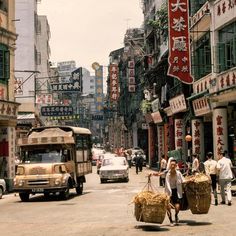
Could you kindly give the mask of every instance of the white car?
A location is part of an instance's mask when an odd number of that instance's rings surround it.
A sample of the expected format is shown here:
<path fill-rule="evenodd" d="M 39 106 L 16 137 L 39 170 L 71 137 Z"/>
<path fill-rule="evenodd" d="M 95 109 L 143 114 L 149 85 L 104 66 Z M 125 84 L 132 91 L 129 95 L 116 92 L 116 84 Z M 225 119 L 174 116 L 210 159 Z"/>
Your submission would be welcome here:
<path fill-rule="evenodd" d="M 116 157 L 106 157 L 103 159 L 101 167 L 99 173 L 101 183 L 104 183 L 108 181 L 109 180 L 121 180 L 127 182 L 129 181 L 129 167 L 126 159 L 127 158 L 118 156 Z"/>
<path fill-rule="evenodd" d="M 3 195 L 6 190 L 6 184 L 4 179 L 0 179 L 0 199 L 1 199 Z"/>

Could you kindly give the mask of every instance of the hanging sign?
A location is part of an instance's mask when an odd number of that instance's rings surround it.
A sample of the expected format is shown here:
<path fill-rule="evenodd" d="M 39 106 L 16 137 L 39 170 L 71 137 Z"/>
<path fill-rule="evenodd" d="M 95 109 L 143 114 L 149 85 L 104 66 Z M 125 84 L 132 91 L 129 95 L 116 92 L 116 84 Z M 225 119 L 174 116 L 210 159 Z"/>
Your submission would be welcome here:
<path fill-rule="evenodd" d="M 193 78 L 191 75 L 190 48 L 189 25 L 189 11 L 188 0 L 168 0 L 168 8 L 169 24 L 168 28 L 169 32 L 169 56 L 168 60 L 169 64 L 168 75 L 169 75 L 178 79 L 182 82 L 188 84 L 193 84 Z"/>

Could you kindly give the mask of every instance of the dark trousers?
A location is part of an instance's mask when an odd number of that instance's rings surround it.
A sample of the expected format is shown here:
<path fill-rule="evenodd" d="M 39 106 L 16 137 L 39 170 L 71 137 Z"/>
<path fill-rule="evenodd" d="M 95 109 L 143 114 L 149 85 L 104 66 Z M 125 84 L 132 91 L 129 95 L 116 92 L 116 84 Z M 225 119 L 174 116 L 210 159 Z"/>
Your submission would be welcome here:
<path fill-rule="evenodd" d="M 212 174 L 210 175 L 211 179 L 211 184 L 214 196 L 215 199 L 217 199 L 217 189 L 216 191 L 217 185 L 217 176 L 214 174 Z"/>
<path fill-rule="evenodd" d="M 138 174 L 139 169 L 139 165 L 136 165 L 136 174 Z"/>

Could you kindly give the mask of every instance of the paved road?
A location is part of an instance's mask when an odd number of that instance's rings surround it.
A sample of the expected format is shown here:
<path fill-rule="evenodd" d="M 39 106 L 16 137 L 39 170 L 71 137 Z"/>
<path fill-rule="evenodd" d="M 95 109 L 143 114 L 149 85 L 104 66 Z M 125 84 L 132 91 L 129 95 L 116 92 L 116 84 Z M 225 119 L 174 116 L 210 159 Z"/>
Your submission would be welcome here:
<path fill-rule="evenodd" d="M 136 193 L 142 190 L 146 183 L 147 179 L 145 176 L 149 170 L 145 170 L 137 176 L 133 167 L 130 172 L 130 183 L 113 183 L 101 184 L 94 168 L 94 173 L 87 176 L 87 182 L 84 188 L 84 194 L 78 197 L 73 191 L 70 199 L 66 201 L 59 201 L 55 197 L 47 200 L 41 195 L 32 196 L 29 203 L 20 202 L 19 197 L 13 194 L 7 195 L 0 201 L 0 235 L 13 236 L 63 236 L 67 235 L 76 236 L 80 235 L 87 236 L 115 236 L 172 235 L 207 235 L 225 235 L 230 236 L 236 235 L 236 199 L 233 199 L 233 204 L 231 207 L 224 205 L 216 206 L 212 205 L 208 214 L 204 215 L 194 215 L 189 211 L 184 211 L 180 213 L 180 226 L 170 227 L 167 217 L 162 225 L 154 224 L 148 224 L 136 221 L 133 214 L 133 208 L 132 199 Z M 156 176 L 151 179 L 155 188 L 158 188 L 156 184 L 158 180 Z M 160 187 L 157 191 L 164 191 Z"/>

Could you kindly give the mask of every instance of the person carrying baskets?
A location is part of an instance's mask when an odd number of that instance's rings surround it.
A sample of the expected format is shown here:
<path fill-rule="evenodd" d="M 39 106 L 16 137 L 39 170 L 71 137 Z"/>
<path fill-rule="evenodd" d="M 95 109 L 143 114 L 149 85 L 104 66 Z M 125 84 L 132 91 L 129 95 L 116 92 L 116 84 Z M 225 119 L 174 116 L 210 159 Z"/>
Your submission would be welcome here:
<path fill-rule="evenodd" d="M 170 221 L 171 226 L 175 225 L 174 224 L 172 217 L 171 208 L 175 208 L 175 223 L 177 224 L 179 223 L 179 219 L 178 215 L 180 210 L 180 205 L 183 194 L 182 183 L 184 182 L 184 178 L 182 174 L 178 169 L 177 171 L 177 162 L 174 158 L 170 161 L 170 165 L 169 168 L 166 173 L 165 186 L 165 192 L 169 197 L 170 195 L 170 203 L 167 208 L 167 214 Z M 150 175 L 159 176 L 163 174 L 164 173 L 157 172 L 159 173 L 153 173 Z"/>

